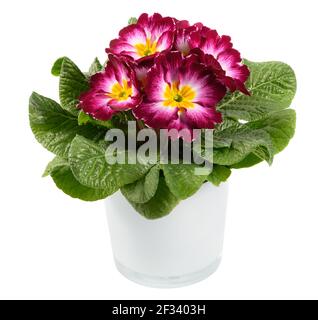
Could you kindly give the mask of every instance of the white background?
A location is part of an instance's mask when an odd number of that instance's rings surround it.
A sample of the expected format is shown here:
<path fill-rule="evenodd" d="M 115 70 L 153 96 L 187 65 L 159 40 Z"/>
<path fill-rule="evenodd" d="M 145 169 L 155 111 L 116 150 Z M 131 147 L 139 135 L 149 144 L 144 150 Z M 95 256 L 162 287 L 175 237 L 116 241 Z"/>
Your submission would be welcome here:
<path fill-rule="evenodd" d="M 291 299 L 318 298 L 318 233 L 317 140 L 318 116 L 317 93 L 318 88 L 317 1 L 254 1 L 198 1 L 173 0 L 163 1 L 96 1 L 61 1 L 9 0 L 0 3 L 0 43 L 1 163 L 0 186 L 0 298 L 55 299 Z M 293 105 L 298 114 L 296 135 L 287 149 L 275 158 L 272 168 L 264 164 L 251 169 L 234 172 L 231 181 L 223 261 L 218 271 L 207 280 L 190 287 L 166 290 L 145 288 L 130 282 L 121 276 L 114 267 L 105 216 L 103 202 L 87 203 L 69 198 L 56 188 L 50 178 L 41 178 L 42 171 L 53 156 L 35 141 L 28 124 L 28 98 L 32 91 L 57 99 L 58 79 L 50 75 L 51 65 L 56 58 L 67 55 L 83 69 L 87 69 L 94 57 L 105 59 L 104 49 L 130 16 L 137 16 L 143 12 L 158 12 L 194 22 L 200 21 L 224 34 L 231 35 L 235 46 L 247 58 L 254 61 L 281 60 L 290 64 L 297 74 L 298 90 Z"/>

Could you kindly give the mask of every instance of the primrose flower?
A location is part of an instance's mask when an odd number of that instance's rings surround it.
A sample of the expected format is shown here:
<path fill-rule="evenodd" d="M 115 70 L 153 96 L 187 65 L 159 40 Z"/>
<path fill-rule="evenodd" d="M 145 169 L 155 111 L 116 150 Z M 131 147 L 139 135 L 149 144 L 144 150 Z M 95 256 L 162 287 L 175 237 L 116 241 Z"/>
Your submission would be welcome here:
<path fill-rule="evenodd" d="M 104 71 L 96 74 L 91 77 L 90 84 L 90 90 L 82 94 L 79 99 L 80 101 L 79 108 L 96 119 L 103 120 L 109 120 L 116 112 L 132 109 L 139 105 L 142 98 L 137 87 L 135 75 L 133 71 L 124 59 L 109 55 L 109 61 Z"/>
<path fill-rule="evenodd" d="M 106 52 L 118 55 L 124 55 L 130 57 L 138 62 L 147 59 L 153 58 L 161 52 L 166 50 L 170 50 L 173 44 L 174 39 L 175 23 L 173 18 L 167 17 L 163 17 L 159 14 L 155 13 L 154 15 L 150 16 L 144 13 L 139 18 L 136 23 L 123 28 L 119 33 L 119 38 L 111 41 L 109 48 L 106 49 Z"/>
<path fill-rule="evenodd" d="M 221 114 L 215 110 L 215 106 L 224 96 L 226 92 L 225 86 L 218 82 L 212 72 L 200 62 L 199 56 L 193 54 L 184 58 L 180 52 L 175 51 L 161 54 L 155 60 L 155 64 L 148 73 L 145 91 L 145 99 L 133 112 L 137 119 L 141 119 L 150 127 L 154 128 L 177 129 L 178 131 L 185 129 L 191 132 L 195 128 L 214 128 L 215 123 L 220 123 L 222 120 Z"/>
<path fill-rule="evenodd" d="M 146 84 L 147 80 L 147 74 L 154 64 L 154 63 L 153 59 L 147 59 L 149 60 L 144 60 L 138 63 L 133 63 L 132 66 L 135 72 L 136 76 L 137 79 L 140 86 L 141 90 L 143 90 Z"/>
<path fill-rule="evenodd" d="M 187 55 L 191 53 L 193 49 L 201 49 L 205 55 L 211 56 L 203 59 L 205 63 L 210 62 L 213 69 L 215 70 L 219 80 L 223 82 L 232 92 L 238 89 L 245 94 L 249 94 L 244 84 L 249 76 L 249 71 L 246 65 L 243 64 L 241 56 L 239 52 L 233 48 L 233 45 L 229 36 L 219 36 L 216 30 L 209 29 L 200 23 L 191 26 L 185 21 L 180 21 L 177 25 L 175 44 L 175 49 L 179 51 L 184 55 Z"/>
<path fill-rule="evenodd" d="M 174 45 L 176 50 L 180 51 L 183 55 L 183 56 L 187 56 L 190 52 L 192 48 L 192 46 L 191 48 L 192 43 L 190 43 L 190 37 L 191 33 L 195 32 L 203 26 L 199 23 L 195 24 L 192 26 L 190 26 L 189 22 L 185 20 L 181 21 L 176 21 L 176 28 L 175 45 Z"/>

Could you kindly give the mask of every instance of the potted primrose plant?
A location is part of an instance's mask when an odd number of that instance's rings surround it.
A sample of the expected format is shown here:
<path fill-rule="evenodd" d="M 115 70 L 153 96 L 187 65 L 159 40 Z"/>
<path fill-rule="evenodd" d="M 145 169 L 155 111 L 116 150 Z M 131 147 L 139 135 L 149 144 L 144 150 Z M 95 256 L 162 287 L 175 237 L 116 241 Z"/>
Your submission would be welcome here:
<path fill-rule="evenodd" d="M 187 21 L 154 14 L 150 16 L 143 14 L 137 19 L 131 18 L 128 25 L 119 32 L 118 38 L 111 41 L 107 49 L 108 59 L 103 65 L 96 58 L 87 72 L 83 72 L 67 57 L 59 58 L 52 67 L 52 74 L 59 77 L 60 104 L 36 93 L 31 94 L 29 109 L 30 126 L 37 140 L 47 149 L 55 154 L 55 158 L 47 165 L 44 176 L 50 175 L 58 188 L 71 197 L 88 201 L 105 200 L 114 256 L 119 271 L 134 282 L 157 287 L 173 287 L 192 283 L 205 278 L 216 270 L 221 259 L 228 186 L 226 182 L 232 171 L 253 166 L 263 161 L 271 164 L 274 156 L 287 146 L 295 131 L 295 111 L 288 109 L 296 92 L 296 81 L 293 69 L 281 62 L 269 62 L 257 63 L 242 59 L 240 53 L 233 47 L 230 36 L 220 36 L 216 31 L 198 23 L 192 25 Z"/>

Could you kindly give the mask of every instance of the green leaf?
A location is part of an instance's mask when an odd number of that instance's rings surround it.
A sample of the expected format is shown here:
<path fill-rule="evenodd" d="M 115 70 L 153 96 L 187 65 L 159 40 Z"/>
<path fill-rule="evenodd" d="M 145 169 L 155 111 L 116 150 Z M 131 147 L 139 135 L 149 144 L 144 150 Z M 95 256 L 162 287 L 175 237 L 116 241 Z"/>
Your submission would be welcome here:
<path fill-rule="evenodd" d="M 68 165 L 68 161 L 67 160 L 62 158 L 58 156 L 55 156 L 53 160 L 49 162 L 42 176 L 43 177 L 45 177 L 49 175 L 56 169 L 59 167 L 64 167 L 62 166 Z"/>
<path fill-rule="evenodd" d="M 103 66 L 98 59 L 99 58 L 95 58 L 95 59 L 91 65 L 88 72 L 88 76 L 90 77 L 95 74 L 103 70 Z"/>
<path fill-rule="evenodd" d="M 106 150 L 104 145 L 100 143 L 98 144 L 81 136 L 76 136 L 72 142 L 69 154 L 69 161 L 73 174 L 80 183 L 88 187 L 109 190 L 109 193 L 114 192 L 124 185 L 132 183 L 144 176 L 144 175 L 152 166 L 152 165 L 140 163 L 134 164 L 121 164 L 117 163 L 113 164 L 109 164 L 105 159 Z"/>
<path fill-rule="evenodd" d="M 80 94 L 88 90 L 89 86 L 88 80 L 84 74 L 80 70 L 69 58 L 65 57 L 63 60 L 61 67 L 59 88 L 60 100 L 62 108 L 66 110 L 75 115 L 77 115 L 79 111 L 77 108 L 79 102 L 79 98 Z"/>
<path fill-rule="evenodd" d="M 96 126 L 108 128 L 113 128 L 114 126 L 111 120 L 105 121 L 98 120 L 94 119 L 89 115 L 87 114 L 82 110 L 81 110 L 78 115 L 78 124 L 81 125 L 91 124 Z"/>
<path fill-rule="evenodd" d="M 133 24 L 136 24 L 138 20 L 137 19 L 136 17 L 132 17 L 128 20 L 128 24 L 130 25 Z"/>
<path fill-rule="evenodd" d="M 249 123 L 249 127 L 255 130 L 259 130 L 259 129 L 263 130 L 269 134 L 271 138 L 273 144 L 274 150 L 274 155 L 280 152 L 287 146 L 294 135 L 296 126 L 296 112 L 292 109 L 284 110 L 270 114 L 262 119 Z"/>
<path fill-rule="evenodd" d="M 232 141 L 232 139 L 231 138 L 226 136 L 227 135 L 219 135 L 215 134 L 213 138 L 213 147 L 216 148 L 227 148 L 231 147 Z"/>
<path fill-rule="evenodd" d="M 213 131 L 209 129 L 209 133 L 206 132 L 206 130 L 201 130 L 201 134 L 200 139 L 196 140 L 191 146 L 192 149 L 193 159 L 198 159 L 203 160 L 211 164 L 213 163 L 213 149 L 215 146 Z"/>
<path fill-rule="evenodd" d="M 135 203 L 128 200 L 137 212 L 138 212 L 143 216 L 148 219 L 157 219 L 165 216 L 169 214 L 180 201 L 172 194 L 170 190 L 166 184 L 164 177 L 160 176 L 158 187 L 155 195 L 146 203 Z"/>
<path fill-rule="evenodd" d="M 215 131 L 221 131 L 229 127 L 236 126 L 234 125 L 239 125 L 239 122 L 237 120 L 225 117 L 226 116 L 223 116 L 223 120 L 222 123 L 218 124 L 216 124 L 215 129 Z"/>
<path fill-rule="evenodd" d="M 36 93 L 33 93 L 30 98 L 29 105 L 29 119 L 31 128 L 38 142 L 50 151 L 63 158 L 67 158 L 70 145 L 74 137 L 78 134 L 93 139 L 104 133 L 99 129 L 90 125 L 84 126 L 78 126 L 77 119 L 62 108 L 59 104 L 52 100 Z"/>
<path fill-rule="evenodd" d="M 82 185 L 77 181 L 72 172 L 69 165 L 65 164 L 66 165 L 56 167 L 52 170 L 50 174 L 57 187 L 63 191 L 66 194 L 74 198 L 77 198 L 86 201 L 94 201 L 98 200 L 103 199 L 111 194 L 107 190 L 90 188 Z"/>
<path fill-rule="evenodd" d="M 82 110 L 81 110 L 78 115 L 78 124 L 80 125 L 84 125 L 88 123 L 89 123 L 92 118 Z"/>
<path fill-rule="evenodd" d="M 291 103 L 296 91 L 296 80 L 294 72 L 290 66 L 281 62 L 270 62 L 256 63 L 245 60 L 246 65 L 249 67 L 251 73 L 246 85 L 252 96 L 245 95 L 239 92 L 233 94 L 229 94 L 222 100 L 218 106 L 218 108 L 224 115 L 235 119 L 250 120 L 258 119 L 269 113 L 281 110 L 288 108 Z"/>
<path fill-rule="evenodd" d="M 265 160 L 261 158 L 260 158 L 255 154 L 254 153 L 250 153 L 248 156 L 238 163 L 231 165 L 231 168 L 238 169 L 244 168 L 248 168 L 258 164 L 259 163 Z"/>
<path fill-rule="evenodd" d="M 144 177 L 131 184 L 126 185 L 121 188 L 122 194 L 130 201 L 137 203 L 145 203 L 149 201 L 155 194 L 157 190 L 159 181 L 159 171 L 160 173 L 159 167 L 155 165 L 149 171 Z"/>
<path fill-rule="evenodd" d="M 296 114 L 294 110 L 290 109 L 279 111 L 268 115 L 262 119 L 246 124 L 250 129 L 255 130 L 261 130 L 267 133 L 270 137 L 272 143 L 273 151 L 274 155 L 282 151 L 286 147 L 293 136 L 295 131 L 296 123 Z M 250 167 L 262 161 L 263 161 L 262 154 L 263 150 L 258 147 L 253 152 L 249 154 L 243 159 L 239 162 L 230 166 L 237 169 Z"/>
<path fill-rule="evenodd" d="M 195 174 L 195 169 L 200 167 L 194 164 L 164 164 L 162 166 L 167 185 L 173 194 L 179 199 L 186 199 L 192 195 L 200 188 L 202 184 L 206 179 L 208 175 L 199 175 Z"/>
<path fill-rule="evenodd" d="M 62 57 L 58 59 L 54 62 L 54 63 L 51 69 L 51 74 L 55 76 L 60 76 L 62 65 L 65 58 L 66 57 Z"/>
<path fill-rule="evenodd" d="M 238 128 L 237 126 L 231 127 L 219 132 L 215 132 L 215 137 L 221 140 L 231 141 L 230 147 L 218 148 L 214 148 L 214 163 L 228 166 L 232 165 L 241 161 L 251 153 L 258 149 L 262 148 L 263 153 L 262 154 L 265 160 L 271 163 L 273 158 L 274 152 L 272 141 L 270 135 L 266 131 L 259 128 L 252 128 L 249 123 L 242 125 Z"/>
<path fill-rule="evenodd" d="M 223 182 L 227 181 L 231 174 L 231 169 L 230 169 L 227 167 L 219 165 L 214 165 L 211 173 L 207 178 L 207 180 L 214 184 L 216 186 L 218 186 Z"/>

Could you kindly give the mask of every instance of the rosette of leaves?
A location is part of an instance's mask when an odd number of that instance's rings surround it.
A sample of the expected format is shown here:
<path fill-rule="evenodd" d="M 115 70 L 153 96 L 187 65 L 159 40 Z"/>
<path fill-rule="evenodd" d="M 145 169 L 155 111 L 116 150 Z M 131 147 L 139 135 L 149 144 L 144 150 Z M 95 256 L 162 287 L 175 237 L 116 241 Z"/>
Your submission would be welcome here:
<path fill-rule="evenodd" d="M 275 155 L 285 148 L 294 134 L 296 117 L 295 111 L 289 108 L 296 91 L 296 81 L 294 71 L 287 65 L 280 62 L 271 62 L 257 63 L 245 61 L 251 73 L 246 85 L 252 96 L 247 96 L 239 92 L 228 93 L 218 106 L 218 110 L 222 113 L 224 121 L 214 131 L 212 173 L 204 175 L 193 174 L 198 165 L 192 164 L 152 164 L 144 162 L 133 164 L 107 164 L 105 157 L 105 133 L 111 128 L 126 128 L 129 117 L 122 113 L 108 121 L 97 121 L 77 109 L 78 99 L 81 93 L 87 90 L 90 76 L 102 70 L 102 65 L 96 58 L 87 73 L 83 73 L 67 56 L 57 60 L 52 69 L 52 74 L 59 77 L 59 88 L 60 104 L 35 92 L 30 96 L 29 111 L 30 126 L 37 140 L 55 156 L 45 169 L 44 176 L 51 176 L 57 187 L 70 196 L 87 201 L 94 201 L 102 199 L 120 190 L 137 212 L 149 219 L 160 218 L 170 213 L 179 202 L 193 195 L 205 183 L 211 183 L 217 186 L 228 179 L 232 170 L 250 167 L 264 161 L 271 164 Z"/>

